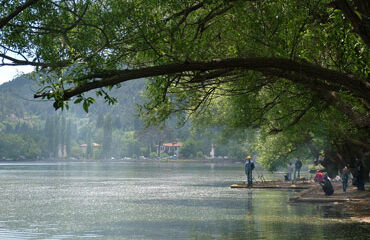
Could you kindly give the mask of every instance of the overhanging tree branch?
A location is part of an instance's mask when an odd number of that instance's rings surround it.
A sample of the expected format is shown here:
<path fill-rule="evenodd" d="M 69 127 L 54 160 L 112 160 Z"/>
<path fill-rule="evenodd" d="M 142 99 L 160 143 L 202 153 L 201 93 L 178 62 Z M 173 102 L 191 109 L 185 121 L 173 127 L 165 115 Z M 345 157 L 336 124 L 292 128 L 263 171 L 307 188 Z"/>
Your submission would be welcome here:
<path fill-rule="evenodd" d="M 0 29 L 1 29 L 5 26 L 14 18 L 21 13 L 21 12 L 29 7 L 34 4 L 38 2 L 38 0 L 30 0 L 28 1 L 27 1 L 23 4 L 14 9 L 15 10 L 5 17 L 0 19 Z"/>
<path fill-rule="evenodd" d="M 368 81 L 337 71 L 329 69 L 310 63 L 280 58 L 257 57 L 251 58 L 241 58 L 219 59 L 201 62 L 194 62 L 176 63 L 158 66 L 149 67 L 138 69 L 103 71 L 98 72 L 85 76 L 83 79 L 92 81 L 64 90 L 61 100 L 65 101 L 73 97 L 88 91 L 99 88 L 116 85 L 116 84 L 135 79 L 154 77 L 164 75 L 171 75 L 185 72 L 219 70 L 223 69 L 246 70 L 253 70 L 261 72 L 276 69 L 282 72 L 293 73 L 312 79 L 319 79 L 324 80 L 328 83 L 345 88 L 359 96 L 370 105 L 370 84 Z M 34 96 L 36 98 L 46 96 L 42 93 Z M 295 82 L 297 79 L 290 79 Z M 290 75 L 287 75 L 288 80 Z"/>
<path fill-rule="evenodd" d="M 5 63 L 5 62 L 0 63 L 0 66 L 31 66 L 45 68 L 52 67 L 50 68 L 61 67 L 65 67 L 69 65 L 71 63 L 68 61 L 64 61 L 53 63 L 46 63 L 33 61 L 23 60 L 17 59 L 13 57 L 11 57 L 5 54 L 0 54 L 0 58 L 2 58 L 10 61 L 9 63 Z"/>
<path fill-rule="evenodd" d="M 282 128 L 278 129 L 274 127 L 274 128 L 271 129 L 269 133 L 272 134 L 276 134 L 276 133 L 284 131 L 284 130 L 289 128 L 297 124 L 301 119 L 314 105 L 314 101 L 312 99 L 311 101 L 305 109 L 299 110 L 299 114 L 294 118 L 292 122 L 291 122 L 286 126 Z"/>
<path fill-rule="evenodd" d="M 358 0 L 354 1 L 359 11 L 356 12 L 354 8 L 345 0 L 337 0 L 332 3 L 333 7 L 337 8 L 341 10 L 345 16 L 350 22 L 355 32 L 358 33 L 368 47 L 370 47 L 370 4 L 368 0 Z"/>
<path fill-rule="evenodd" d="M 340 111 L 346 115 L 352 122 L 360 128 L 362 128 L 370 126 L 370 117 L 368 113 L 364 115 L 359 113 L 353 108 L 347 104 L 342 101 L 338 96 L 337 92 L 333 90 L 331 86 L 324 82 L 317 81 L 306 76 L 294 74 L 295 73 L 286 73 L 277 71 L 273 73 L 277 76 L 288 79 L 292 80 L 292 81 L 300 83 L 308 87 L 312 90 L 319 94 L 323 100 L 336 107 Z"/>

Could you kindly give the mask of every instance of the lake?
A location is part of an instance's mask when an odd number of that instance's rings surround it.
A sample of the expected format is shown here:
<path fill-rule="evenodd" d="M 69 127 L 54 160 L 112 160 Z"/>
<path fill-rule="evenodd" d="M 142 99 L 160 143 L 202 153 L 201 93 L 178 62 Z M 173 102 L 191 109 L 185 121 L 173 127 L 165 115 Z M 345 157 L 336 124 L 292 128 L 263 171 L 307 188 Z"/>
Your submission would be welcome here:
<path fill-rule="evenodd" d="M 171 163 L 144 162 L 84 162 L 62 163 L 53 162 L 49 163 L 0 163 L 0 239 L 176 239 L 331 239 L 369 239 L 370 235 L 368 226 L 351 223 L 344 215 L 332 210 L 332 206 L 308 204 L 289 204 L 288 199 L 296 193 L 290 191 L 247 189 L 230 189 L 231 184 L 245 180 L 242 164 Z M 272 176 L 265 172 L 267 178 Z"/>

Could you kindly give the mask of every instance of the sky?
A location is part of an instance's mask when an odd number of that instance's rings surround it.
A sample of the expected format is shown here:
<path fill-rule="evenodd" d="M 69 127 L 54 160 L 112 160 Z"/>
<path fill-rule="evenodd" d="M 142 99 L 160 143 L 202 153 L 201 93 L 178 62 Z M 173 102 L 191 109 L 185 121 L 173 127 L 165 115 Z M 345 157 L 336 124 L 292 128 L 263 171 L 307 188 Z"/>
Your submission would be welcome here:
<path fill-rule="evenodd" d="M 1 67 L 0 68 L 0 85 L 11 80 L 20 75 L 31 72 L 35 69 L 34 68 L 30 66 L 3 66 Z"/>

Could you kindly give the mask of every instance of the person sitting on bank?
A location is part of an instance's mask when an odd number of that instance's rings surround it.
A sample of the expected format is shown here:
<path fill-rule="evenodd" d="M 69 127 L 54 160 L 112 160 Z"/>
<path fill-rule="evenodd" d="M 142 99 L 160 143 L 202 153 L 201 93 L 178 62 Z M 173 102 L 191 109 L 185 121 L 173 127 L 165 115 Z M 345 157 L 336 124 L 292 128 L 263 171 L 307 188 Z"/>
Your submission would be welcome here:
<path fill-rule="evenodd" d="M 314 179 L 316 181 L 314 182 L 319 182 L 320 183 L 324 181 L 324 173 L 323 175 L 322 171 L 317 171 Z"/>
<path fill-rule="evenodd" d="M 245 172 L 247 176 L 247 179 L 248 187 L 252 187 L 253 182 L 252 179 L 252 172 L 255 167 L 253 162 L 251 160 L 251 156 L 249 156 L 246 158 L 245 167 Z"/>
<path fill-rule="evenodd" d="M 329 196 L 333 194 L 334 193 L 334 189 L 330 181 L 330 180 L 326 174 L 323 178 L 323 182 L 319 182 L 323 190 L 327 196 Z"/>

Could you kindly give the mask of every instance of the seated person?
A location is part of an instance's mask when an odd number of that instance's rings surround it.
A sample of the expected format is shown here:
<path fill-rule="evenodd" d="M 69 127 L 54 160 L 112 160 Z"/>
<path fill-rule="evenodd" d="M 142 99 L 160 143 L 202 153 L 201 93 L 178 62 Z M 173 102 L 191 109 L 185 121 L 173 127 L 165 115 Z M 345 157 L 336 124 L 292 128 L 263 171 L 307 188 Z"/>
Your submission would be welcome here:
<path fill-rule="evenodd" d="M 284 179 L 285 181 L 289 181 L 289 173 L 288 173 L 284 175 Z"/>
<path fill-rule="evenodd" d="M 325 175 L 322 182 L 319 182 L 322 187 L 323 190 L 327 196 L 329 196 L 333 194 L 334 193 L 334 189 L 328 177 L 328 176 Z"/>
<path fill-rule="evenodd" d="M 315 181 L 320 183 L 324 181 L 324 175 L 321 171 L 317 171 L 314 179 Z"/>

